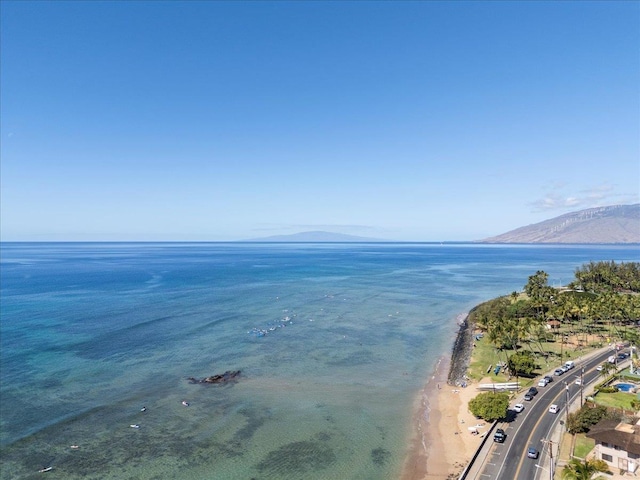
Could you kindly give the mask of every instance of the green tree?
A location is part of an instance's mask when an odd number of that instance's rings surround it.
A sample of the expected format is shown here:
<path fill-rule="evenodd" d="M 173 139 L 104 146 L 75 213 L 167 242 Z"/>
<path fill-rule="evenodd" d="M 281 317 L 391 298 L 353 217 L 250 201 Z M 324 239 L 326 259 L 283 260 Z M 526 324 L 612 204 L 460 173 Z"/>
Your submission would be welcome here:
<path fill-rule="evenodd" d="M 556 291 L 551 287 L 547 283 L 549 275 L 543 271 L 537 271 L 535 275 L 529 276 L 528 281 L 524 288 L 525 292 L 529 298 L 531 304 L 535 310 L 538 318 L 542 319 L 545 313 L 553 302 Z"/>
<path fill-rule="evenodd" d="M 607 361 L 602 364 L 602 368 L 600 371 L 600 376 L 602 376 L 604 380 L 605 379 L 609 377 L 610 375 L 616 371 L 616 366 L 613 364 Z"/>
<path fill-rule="evenodd" d="M 508 360 L 508 367 L 512 374 L 519 376 L 531 376 L 536 367 L 535 360 L 531 352 L 527 351 L 520 351 L 511 355 Z"/>
<path fill-rule="evenodd" d="M 484 392 L 471 399 L 468 405 L 470 412 L 477 417 L 484 419 L 485 421 L 492 422 L 499 419 L 505 418 L 509 403 L 509 397 L 508 393 L 501 392 L 497 393 L 491 392 Z"/>
<path fill-rule="evenodd" d="M 575 434 L 588 432 L 590 428 L 607 415 L 607 409 L 603 406 L 589 407 L 585 405 L 581 409 L 574 413 L 569 414 L 567 421 L 567 428 L 570 433 Z"/>
<path fill-rule="evenodd" d="M 582 461 L 576 458 L 572 458 L 567 465 L 563 468 L 561 476 L 562 480 L 591 480 L 593 475 L 598 472 L 602 472 L 609 469 L 601 470 L 602 467 L 600 463 L 588 460 Z M 599 476 L 592 480 L 594 480 L 604 479 L 606 477 Z"/>

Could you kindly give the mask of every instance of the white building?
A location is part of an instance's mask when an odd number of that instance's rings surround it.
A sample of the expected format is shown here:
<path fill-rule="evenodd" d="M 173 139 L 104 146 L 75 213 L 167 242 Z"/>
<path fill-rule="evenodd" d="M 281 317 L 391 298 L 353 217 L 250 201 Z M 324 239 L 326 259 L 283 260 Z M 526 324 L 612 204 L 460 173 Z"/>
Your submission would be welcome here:
<path fill-rule="evenodd" d="M 611 468 L 614 473 L 621 472 L 626 472 L 635 473 L 640 465 L 640 420 L 635 424 L 622 423 L 615 420 L 603 420 L 590 429 L 586 436 L 594 439 L 596 443 L 595 452 L 595 458 L 605 461 Z"/>

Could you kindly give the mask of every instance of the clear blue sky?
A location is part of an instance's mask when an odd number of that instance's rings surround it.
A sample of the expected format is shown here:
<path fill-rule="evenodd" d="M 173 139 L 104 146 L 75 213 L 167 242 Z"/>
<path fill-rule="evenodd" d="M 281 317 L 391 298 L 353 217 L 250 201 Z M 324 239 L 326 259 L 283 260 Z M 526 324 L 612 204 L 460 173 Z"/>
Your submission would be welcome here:
<path fill-rule="evenodd" d="M 596 206 L 640 202 L 640 2 L 625 2 L 479 2 L 336 2 L 192 2 L 3 1 L 1 23 L 1 240 L 235 240 L 312 230 L 323 230 L 402 241 L 476 240 L 573 211 Z"/>

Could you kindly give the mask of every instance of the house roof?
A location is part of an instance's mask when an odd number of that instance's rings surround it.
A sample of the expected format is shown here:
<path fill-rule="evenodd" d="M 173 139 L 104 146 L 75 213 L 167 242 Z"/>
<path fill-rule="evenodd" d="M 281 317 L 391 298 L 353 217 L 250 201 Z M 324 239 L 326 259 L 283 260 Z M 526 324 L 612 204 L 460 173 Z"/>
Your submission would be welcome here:
<path fill-rule="evenodd" d="M 616 420 L 602 420 L 590 429 L 586 436 L 595 440 L 601 443 L 606 443 L 618 446 L 627 452 L 636 454 L 640 454 L 640 426 L 623 423 Z"/>

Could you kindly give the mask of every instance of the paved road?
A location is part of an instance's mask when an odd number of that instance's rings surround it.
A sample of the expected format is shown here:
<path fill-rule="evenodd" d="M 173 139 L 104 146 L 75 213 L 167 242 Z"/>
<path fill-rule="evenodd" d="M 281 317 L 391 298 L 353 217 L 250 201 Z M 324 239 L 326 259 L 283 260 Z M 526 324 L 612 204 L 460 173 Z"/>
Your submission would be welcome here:
<path fill-rule="evenodd" d="M 567 405 L 580 404 L 581 386 L 574 384 L 584 367 L 583 384 L 588 385 L 599 380 L 600 373 L 594 369 L 607 360 L 613 351 L 607 349 L 581 362 L 562 376 L 553 376 L 554 381 L 545 387 L 537 387 L 539 392 L 532 401 L 523 401 L 523 391 L 513 403 L 523 403 L 526 409 L 520 414 L 513 413 L 508 420 L 497 426 L 506 430 L 507 439 L 503 444 L 493 443 L 487 447 L 489 450 L 482 468 L 472 477 L 484 480 L 536 480 L 549 478 L 549 447 L 553 444 L 553 457 L 557 456 L 559 438 L 562 429 L 557 429 L 558 422 L 564 423 L 567 412 Z M 540 453 L 540 459 L 527 458 L 528 447 L 535 447 Z M 557 404 L 560 411 L 556 414 L 548 413 L 550 404 Z M 554 443 L 549 444 L 548 439 Z"/>

